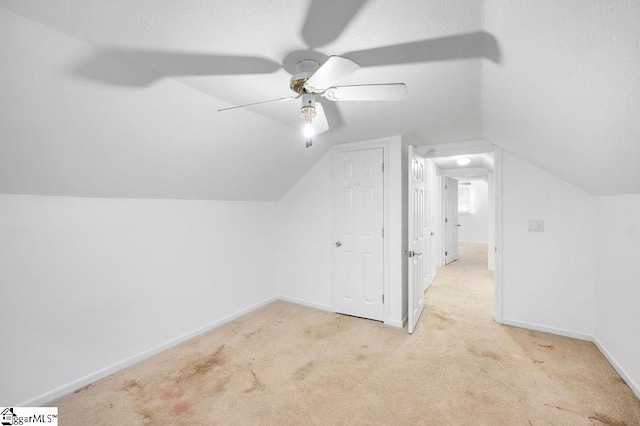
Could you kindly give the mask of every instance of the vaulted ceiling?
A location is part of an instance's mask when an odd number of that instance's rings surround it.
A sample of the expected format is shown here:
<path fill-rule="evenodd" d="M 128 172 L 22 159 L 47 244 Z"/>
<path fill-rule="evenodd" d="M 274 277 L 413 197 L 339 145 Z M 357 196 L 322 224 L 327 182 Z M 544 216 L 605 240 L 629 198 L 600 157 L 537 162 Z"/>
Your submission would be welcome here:
<path fill-rule="evenodd" d="M 640 192 L 640 72 L 640 13 L 635 1 L 489 1 L 293 0 L 281 1 L 123 0 L 0 0 L 0 193 L 117 197 L 240 200 L 277 200 L 334 144 L 401 134 L 418 146 L 482 138 L 504 147 L 595 195 Z M 409 93 L 402 102 L 323 102 L 331 129 L 315 138 L 313 148 L 305 149 L 298 102 L 275 103 L 218 113 L 219 108 L 294 95 L 287 86 L 296 61 L 307 58 L 323 61 L 328 55 L 345 55 L 362 66 L 339 84 L 405 82 Z"/>

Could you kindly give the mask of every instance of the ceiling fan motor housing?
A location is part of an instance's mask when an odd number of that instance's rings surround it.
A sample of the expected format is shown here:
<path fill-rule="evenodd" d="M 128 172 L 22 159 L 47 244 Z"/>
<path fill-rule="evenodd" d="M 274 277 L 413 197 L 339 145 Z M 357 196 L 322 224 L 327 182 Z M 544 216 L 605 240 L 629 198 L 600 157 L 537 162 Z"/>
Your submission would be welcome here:
<path fill-rule="evenodd" d="M 304 85 L 309 78 L 317 71 L 320 65 L 317 61 L 308 59 L 300 60 L 296 65 L 296 74 L 293 75 L 290 80 L 290 87 L 294 92 L 298 93 L 302 93 L 304 89 Z"/>

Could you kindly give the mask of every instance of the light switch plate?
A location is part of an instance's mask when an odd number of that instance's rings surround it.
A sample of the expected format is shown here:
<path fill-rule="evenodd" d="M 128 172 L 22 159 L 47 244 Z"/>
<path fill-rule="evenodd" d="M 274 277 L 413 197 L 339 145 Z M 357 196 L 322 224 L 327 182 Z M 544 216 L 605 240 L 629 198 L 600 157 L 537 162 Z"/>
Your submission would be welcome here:
<path fill-rule="evenodd" d="M 544 232 L 544 220 L 529 220 L 529 224 L 528 231 L 531 232 Z"/>

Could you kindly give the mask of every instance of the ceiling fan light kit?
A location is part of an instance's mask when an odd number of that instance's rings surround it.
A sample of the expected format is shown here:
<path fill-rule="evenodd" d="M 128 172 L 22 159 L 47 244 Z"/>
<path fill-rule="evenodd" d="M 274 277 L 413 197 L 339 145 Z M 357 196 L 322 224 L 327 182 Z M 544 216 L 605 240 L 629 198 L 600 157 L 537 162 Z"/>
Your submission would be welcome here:
<path fill-rule="evenodd" d="M 359 65 L 350 59 L 339 56 L 331 56 L 321 65 L 313 59 L 304 59 L 296 63 L 296 73 L 290 78 L 289 87 L 298 96 L 248 104 L 219 110 L 220 111 L 295 99 L 301 99 L 300 115 L 305 121 L 303 132 L 305 136 L 307 149 L 312 146 L 312 136 L 327 131 L 329 127 L 326 117 L 320 103 L 316 103 L 316 95 L 331 101 L 395 101 L 402 100 L 407 92 L 406 85 L 402 83 L 382 84 L 369 84 L 346 86 L 332 86 L 338 81 L 360 69 Z M 312 120 L 316 119 L 315 126 Z"/>

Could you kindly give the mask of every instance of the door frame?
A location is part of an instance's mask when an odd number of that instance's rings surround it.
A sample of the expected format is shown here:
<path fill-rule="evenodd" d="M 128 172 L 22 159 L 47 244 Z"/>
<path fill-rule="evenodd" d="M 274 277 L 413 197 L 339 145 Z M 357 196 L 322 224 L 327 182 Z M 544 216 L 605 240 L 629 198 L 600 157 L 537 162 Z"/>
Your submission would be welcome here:
<path fill-rule="evenodd" d="M 493 246 L 494 254 L 493 258 L 494 268 L 494 320 L 499 323 L 503 323 L 503 149 L 484 140 L 474 140 L 472 141 L 423 146 L 417 148 L 418 152 L 425 158 L 434 158 L 486 153 L 493 153 L 494 157 L 493 184 Z"/>
<path fill-rule="evenodd" d="M 332 148 L 331 159 L 331 167 L 333 167 L 335 153 L 339 153 L 381 148 L 383 149 L 383 163 L 385 168 L 383 175 L 383 225 L 385 234 L 383 240 L 383 293 L 385 298 L 383 305 L 383 320 L 384 324 L 390 325 L 398 327 L 395 321 L 390 321 L 389 315 L 390 275 L 390 246 L 393 233 L 391 232 L 390 219 L 390 199 L 392 195 L 389 190 L 390 184 L 390 142 L 392 138 L 383 138 L 381 139 L 371 140 L 337 145 Z M 335 280 L 335 264 L 334 257 L 332 254 L 331 261 L 332 308 L 335 310 L 336 303 L 335 298 L 336 296 L 333 287 Z M 331 202 L 332 206 L 336 206 L 335 193 L 335 182 L 331 178 Z M 332 213 L 331 222 L 331 239 L 335 234 L 335 225 Z M 327 243 L 333 245 L 333 239 Z"/>
<path fill-rule="evenodd" d="M 488 247 L 495 246 L 494 241 L 494 234 L 493 230 L 494 226 L 494 179 L 493 172 L 483 168 L 470 168 L 468 169 L 460 168 L 437 171 L 441 178 L 453 176 L 458 177 L 483 175 L 486 179 L 488 187 L 488 215 L 490 219 L 488 226 Z M 443 253 L 447 250 L 444 240 L 439 248 L 438 258 L 438 266 L 444 266 L 444 257 Z M 489 250 L 487 262 L 488 270 L 494 271 L 494 267 L 495 251 Z M 440 202 L 442 207 L 441 211 L 441 215 L 445 215 L 443 197 L 441 197 Z M 439 226 L 445 226 L 443 221 Z M 440 189 L 444 192 L 444 186 Z"/>

